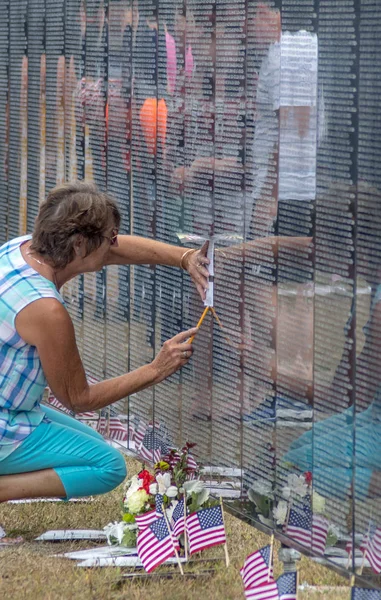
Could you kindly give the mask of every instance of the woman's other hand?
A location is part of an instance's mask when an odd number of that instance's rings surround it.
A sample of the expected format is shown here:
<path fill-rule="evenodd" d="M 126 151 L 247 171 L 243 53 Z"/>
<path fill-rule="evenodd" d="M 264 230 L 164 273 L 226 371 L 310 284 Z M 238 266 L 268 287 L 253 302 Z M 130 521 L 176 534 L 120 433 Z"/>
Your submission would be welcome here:
<path fill-rule="evenodd" d="M 196 327 L 180 333 L 165 342 L 164 343 L 160 351 L 150 365 L 155 369 L 155 384 L 162 381 L 174 373 L 188 362 L 193 352 L 192 344 L 188 340 L 198 332 L 198 328 Z"/>
<path fill-rule="evenodd" d="M 209 274 L 208 267 L 210 260 L 206 257 L 209 242 L 207 240 L 200 249 L 187 255 L 184 260 L 184 267 L 190 275 L 202 300 L 204 301 L 206 296 L 206 291 L 208 287 L 208 282 Z"/>

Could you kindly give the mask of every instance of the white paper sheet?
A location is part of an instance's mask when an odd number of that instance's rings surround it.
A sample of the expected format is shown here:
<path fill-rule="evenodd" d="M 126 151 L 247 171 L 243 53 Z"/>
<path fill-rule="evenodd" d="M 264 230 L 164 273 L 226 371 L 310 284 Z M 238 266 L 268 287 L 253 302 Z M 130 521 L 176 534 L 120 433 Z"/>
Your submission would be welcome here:
<path fill-rule="evenodd" d="M 79 530 L 71 530 L 51 530 L 46 532 L 40 536 L 35 539 L 35 541 L 53 541 L 88 540 L 106 540 L 106 533 L 102 530 L 93 530 L 87 529 Z"/>
<path fill-rule="evenodd" d="M 137 556 L 122 556 L 118 557 L 110 558 L 105 558 L 89 559 L 84 561 L 77 564 L 78 567 L 87 567 L 85 568 L 94 567 L 130 567 L 143 568 L 140 558 Z M 169 559 L 162 564 L 177 564 L 177 559 L 174 557 Z M 185 558 L 181 557 L 180 560 L 183 563 L 187 562 Z"/>
<path fill-rule="evenodd" d="M 8 501 L 9 504 L 22 504 L 39 503 L 43 502 L 48 503 L 56 503 L 66 501 L 61 498 L 34 498 L 30 499 L 26 499 L 12 500 Z M 84 503 L 93 501 L 92 496 L 87 498 L 73 498 L 69 500 L 69 502 L 76 503 Z"/>
<path fill-rule="evenodd" d="M 108 545 L 95 548 L 70 552 L 62 554 L 57 554 L 54 556 L 60 557 L 64 557 L 73 560 L 79 560 L 81 561 L 89 559 L 110 558 L 121 556 L 132 555 L 137 556 L 137 552 L 136 548 L 128 548 L 121 546 L 110 546 Z"/>

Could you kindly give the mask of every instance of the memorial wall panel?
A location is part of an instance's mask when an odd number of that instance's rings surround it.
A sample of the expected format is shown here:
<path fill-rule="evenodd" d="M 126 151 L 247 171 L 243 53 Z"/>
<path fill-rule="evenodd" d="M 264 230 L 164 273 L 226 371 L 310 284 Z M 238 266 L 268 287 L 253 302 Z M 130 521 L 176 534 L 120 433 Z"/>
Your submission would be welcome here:
<path fill-rule="evenodd" d="M 158 4 L 157 0 L 150 0 L 143 3 L 133 3 L 132 20 L 133 39 L 132 44 L 133 86 L 131 129 L 131 157 L 132 179 L 131 212 L 131 234 L 154 238 L 156 233 L 156 179 L 157 149 L 163 142 L 165 126 L 165 113 L 164 104 L 157 99 L 157 84 Z M 130 316 L 130 370 L 153 360 L 155 353 L 155 266 L 135 266 L 131 275 Z M 150 388 L 135 395 L 130 401 L 130 415 L 145 423 L 155 422 L 154 405 L 154 390 Z"/>
<path fill-rule="evenodd" d="M 121 2 L 110 0 L 108 8 L 108 92 L 106 112 L 106 134 L 107 146 L 106 150 L 107 180 L 107 188 L 118 200 L 122 215 L 121 233 L 129 233 L 130 229 L 131 167 L 131 117 L 132 83 L 131 75 L 132 63 L 132 1 Z M 112 377 L 128 370 L 130 304 L 130 268 L 126 266 L 115 266 L 107 269 L 106 290 L 106 337 L 105 341 L 106 377 Z M 128 408 L 124 402 L 114 408 L 118 413 L 122 412 L 127 416 Z"/>
<path fill-rule="evenodd" d="M 100 190 L 105 190 L 107 185 L 106 119 L 108 80 L 108 3 L 101 0 L 88 0 L 81 7 L 81 18 L 85 26 L 85 64 L 84 75 L 81 80 L 79 93 L 82 99 L 84 115 L 85 157 L 85 179 L 92 181 Z M 104 379 L 105 375 L 105 350 L 106 328 L 105 320 L 106 298 L 106 268 L 94 273 L 85 273 L 84 278 L 84 287 L 83 318 L 84 322 L 83 339 L 83 353 L 85 362 L 88 366 L 87 372 L 97 381 Z M 94 355 L 94 346 L 98 348 L 98 352 Z"/>
<path fill-rule="evenodd" d="M 3 16 L 3 27 L 0 28 L 0 243 L 4 244 L 7 238 L 8 224 L 8 148 L 9 142 L 8 138 L 9 108 L 9 86 L 8 84 L 9 70 L 9 4 L 8 0 L 3 0 L 0 4 L 0 9 Z"/>
<path fill-rule="evenodd" d="M 9 141 L 8 150 L 8 236 L 13 237 L 26 232 L 26 180 L 27 158 L 27 102 L 28 70 L 26 25 L 27 21 L 27 0 L 18 0 L 9 4 L 9 122 L 8 137 Z"/>

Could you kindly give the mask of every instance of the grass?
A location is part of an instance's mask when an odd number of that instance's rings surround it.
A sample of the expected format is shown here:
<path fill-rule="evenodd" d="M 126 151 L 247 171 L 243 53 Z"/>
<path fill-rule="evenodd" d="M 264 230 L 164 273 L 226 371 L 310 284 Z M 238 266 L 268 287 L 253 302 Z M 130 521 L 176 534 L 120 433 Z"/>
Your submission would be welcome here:
<path fill-rule="evenodd" d="M 50 529 L 79 528 L 101 529 L 110 521 L 119 520 L 122 491 L 120 487 L 111 493 L 97 498 L 93 502 L 80 504 L 67 503 L 9 504 L 3 504 L 0 508 L 0 522 L 10 536 L 22 535 L 26 543 L 0 550 L 0 597 L 9 600 L 117 600 L 127 598 L 131 600 L 146 600 L 147 596 L 156 600 L 234 600 L 243 598 L 243 589 L 239 570 L 247 554 L 268 543 L 269 538 L 248 525 L 227 514 L 226 523 L 231 564 L 227 570 L 223 564 L 223 548 L 215 548 L 203 553 L 204 557 L 210 556 L 221 557 L 221 562 L 212 576 L 181 580 L 180 576 L 169 580 L 152 577 L 143 581 L 127 581 L 123 579 L 123 570 L 115 567 L 87 569 L 77 568 L 75 561 L 53 557 L 54 554 L 92 546 L 94 544 L 81 542 L 49 543 L 34 542 L 34 538 Z M 348 581 L 303 557 L 300 567 L 300 581 L 316 586 L 341 586 L 332 590 L 305 589 L 299 593 L 299 600 L 315 599 L 334 600 L 349 599 Z M 127 458 L 130 475 L 138 471 L 140 464 Z M 275 551 L 275 575 L 282 571 Z M 195 568 L 203 571 L 208 566 L 200 565 Z"/>

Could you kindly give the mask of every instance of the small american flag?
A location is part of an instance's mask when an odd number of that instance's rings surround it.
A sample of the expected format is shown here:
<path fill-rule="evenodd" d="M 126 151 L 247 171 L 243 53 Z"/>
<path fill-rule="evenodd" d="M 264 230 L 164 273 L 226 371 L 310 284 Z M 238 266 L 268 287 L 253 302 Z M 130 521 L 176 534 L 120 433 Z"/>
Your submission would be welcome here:
<path fill-rule="evenodd" d="M 352 556 L 353 550 L 353 544 L 352 540 L 347 542 L 345 549 L 349 556 Z M 367 538 L 368 537 L 364 536 L 359 547 L 359 549 L 363 554 L 365 550 L 367 543 Z M 356 549 L 356 544 L 355 546 L 355 551 Z"/>
<path fill-rule="evenodd" d="M 185 511 L 184 503 L 184 499 L 181 499 L 176 506 L 172 514 L 171 521 L 171 526 L 174 534 L 177 538 L 183 533 L 184 533 L 185 527 L 184 510 Z"/>
<path fill-rule="evenodd" d="M 93 411 L 86 411 L 88 412 L 77 413 L 76 418 L 81 421 L 93 420 L 97 420 L 99 419 L 99 415 L 97 412 Z"/>
<path fill-rule="evenodd" d="M 249 600 L 279 600 L 278 590 L 277 583 L 273 580 L 269 582 L 258 586 L 245 589 L 245 598 Z"/>
<path fill-rule="evenodd" d="M 199 469 L 199 467 L 195 459 L 194 458 L 191 454 L 188 454 L 187 459 L 187 468 L 191 470 L 198 471 Z"/>
<path fill-rule="evenodd" d="M 109 435 L 110 439 L 117 441 L 127 441 L 128 437 L 128 430 L 127 426 L 122 423 L 118 417 L 110 417 L 109 422 Z"/>
<path fill-rule="evenodd" d="M 279 600 L 297 600 L 297 572 L 290 572 L 282 575 L 277 579 L 277 583 L 279 598 Z"/>
<path fill-rule="evenodd" d="M 319 554 L 324 554 L 326 545 L 326 541 L 329 527 L 329 523 L 325 518 L 318 514 L 313 514 L 309 505 L 305 505 L 300 509 L 291 509 L 286 529 L 286 534 L 303 546 L 308 548 Z"/>
<path fill-rule="evenodd" d="M 135 520 L 138 526 L 139 531 L 143 531 L 145 529 L 154 522 L 157 518 L 157 514 L 155 509 L 141 515 L 136 515 Z"/>
<path fill-rule="evenodd" d="M 226 543 L 226 537 L 221 506 L 216 506 L 211 508 L 203 509 L 191 514 L 187 519 L 186 525 L 187 529 L 189 544 L 190 554 L 192 554 L 213 546 Z"/>
<path fill-rule="evenodd" d="M 249 588 L 255 586 L 259 586 L 266 583 L 272 579 L 272 564 L 270 568 L 271 545 L 268 545 L 253 553 L 247 557 L 243 566 L 240 571 L 245 588 Z"/>
<path fill-rule="evenodd" d="M 163 504 L 164 500 L 163 495 L 158 493 L 155 497 L 156 513 L 156 517 L 158 518 L 163 517 Z"/>
<path fill-rule="evenodd" d="M 366 558 L 369 562 L 371 566 L 373 571 L 378 574 L 381 572 L 381 528 L 373 526 L 367 537 L 365 542 L 362 543 L 360 549 L 364 553 Z"/>
<path fill-rule="evenodd" d="M 138 450 L 144 438 L 145 433 L 147 428 L 146 424 L 137 416 L 133 416 L 135 417 L 130 417 L 130 423 L 129 427 L 130 431 L 130 441 L 134 441 L 136 450 Z"/>
<path fill-rule="evenodd" d="M 146 571 L 149 573 L 159 566 L 175 553 L 173 541 L 171 533 L 164 518 L 160 518 L 139 533 L 137 540 L 137 547 L 138 555 L 141 560 Z"/>
<path fill-rule="evenodd" d="M 352 590 L 351 596 L 351 600 L 381 600 L 381 591 L 379 590 L 375 590 L 363 588 L 353 587 Z"/>
<path fill-rule="evenodd" d="M 159 461 L 162 455 L 166 454 L 168 452 L 169 448 L 165 441 L 164 441 L 160 432 L 161 431 L 155 430 L 152 428 L 148 428 L 145 434 L 142 442 L 138 450 L 139 455 L 146 461 L 155 463 Z"/>
<path fill-rule="evenodd" d="M 50 390 L 47 400 L 48 404 L 53 407 L 67 414 L 73 414 L 71 413 L 73 412 L 68 409 L 54 397 L 53 393 Z"/>

